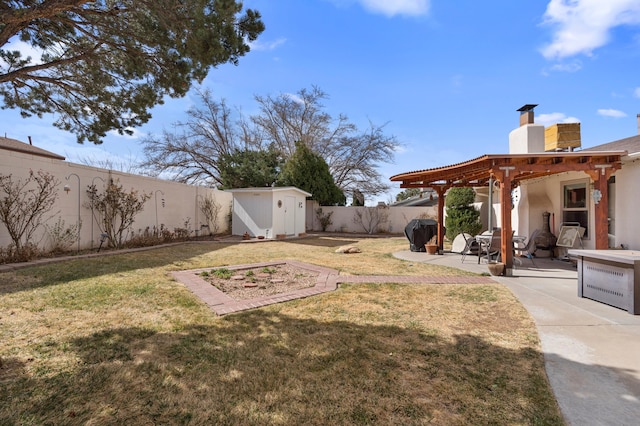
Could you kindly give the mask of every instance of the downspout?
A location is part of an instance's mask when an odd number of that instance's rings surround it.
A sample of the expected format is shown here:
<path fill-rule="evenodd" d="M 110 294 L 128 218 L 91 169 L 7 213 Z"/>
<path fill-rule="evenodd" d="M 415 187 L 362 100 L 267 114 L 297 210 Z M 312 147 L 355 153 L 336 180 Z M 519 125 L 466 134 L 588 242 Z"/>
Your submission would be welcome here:
<path fill-rule="evenodd" d="M 492 231 L 493 229 L 493 178 L 492 174 L 489 179 L 489 183 L 488 204 L 489 204 L 488 209 L 488 231 Z"/>

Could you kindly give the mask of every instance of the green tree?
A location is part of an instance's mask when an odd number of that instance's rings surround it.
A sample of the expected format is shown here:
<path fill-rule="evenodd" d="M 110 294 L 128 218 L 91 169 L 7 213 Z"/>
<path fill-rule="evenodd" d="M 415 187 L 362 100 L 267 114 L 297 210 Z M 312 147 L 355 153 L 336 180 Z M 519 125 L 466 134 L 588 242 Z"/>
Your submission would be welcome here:
<path fill-rule="evenodd" d="M 409 188 L 402 191 L 396 195 L 396 201 L 402 201 L 404 200 L 420 194 L 420 189 L 418 188 Z"/>
<path fill-rule="evenodd" d="M 80 144 L 86 140 L 99 144 L 107 131 L 115 130 L 121 133 L 132 133 L 130 128 L 147 122 L 151 116 L 149 109 L 163 102 L 164 96 L 180 97 L 186 94 L 194 81 L 201 82 L 213 66 L 229 62 L 234 64 L 249 51 L 248 41 L 254 41 L 264 28 L 259 12 L 249 9 L 242 13 L 242 3 L 229 0 L 14 0 L 0 3 L 0 94 L 4 100 L 4 108 L 17 108 L 24 117 L 49 113 L 57 114 L 55 126 L 75 133 Z M 13 43 L 19 40 L 26 43 L 41 53 L 38 59 L 23 55 Z"/>
<path fill-rule="evenodd" d="M 475 198 L 475 192 L 473 188 L 467 187 L 454 187 L 447 192 L 445 200 L 446 210 L 447 214 L 445 222 L 446 232 L 447 238 L 452 241 L 458 233 L 467 233 L 475 236 L 481 229 L 482 225 L 479 219 L 480 213 L 473 205 Z"/>
<path fill-rule="evenodd" d="M 394 153 L 400 145 L 393 136 L 386 135 L 383 131 L 384 126 L 373 126 L 361 131 L 343 115 L 334 118 L 326 112 L 322 102 L 328 96 L 316 87 L 311 90 L 301 89 L 296 95 L 284 94 L 277 96 L 255 97 L 260 110 L 258 114 L 247 118 L 243 117 L 239 108 L 231 109 L 224 100 L 216 101 L 208 91 L 198 92 L 200 104 L 188 111 L 189 118 L 184 122 L 176 123 L 173 132 L 164 131 L 162 135 L 152 135 L 143 140 L 146 159 L 142 167 L 158 174 L 172 175 L 174 180 L 186 183 L 204 183 L 212 186 L 221 184 L 220 172 L 222 159 L 225 154 L 232 154 L 237 150 L 252 150 L 263 151 L 273 147 L 285 159 L 294 154 L 296 141 L 302 141 L 313 152 L 321 156 L 328 165 L 335 183 L 345 194 L 357 189 L 367 196 L 384 192 L 388 186 L 377 169 L 379 164 L 393 162 Z"/>
<path fill-rule="evenodd" d="M 244 150 L 238 150 L 231 154 L 223 154 L 219 165 L 221 182 L 222 189 L 242 188 L 253 187 L 261 187 L 270 186 L 276 182 L 281 165 L 282 165 L 278 153 L 271 149 L 266 151 Z"/>
<path fill-rule="evenodd" d="M 283 169 L 278 181 L 279 186 L 294 186 L 299 188 L 312 194 L 311 198 L 317 201 L 321 205 L 344 205 L 346 200 L 343 192 L 336 185 L 329 171 L 329 167 L 322 157 L 314 153 L 302 142 L 296 142 L 296 150 L 284 165 Z"/>

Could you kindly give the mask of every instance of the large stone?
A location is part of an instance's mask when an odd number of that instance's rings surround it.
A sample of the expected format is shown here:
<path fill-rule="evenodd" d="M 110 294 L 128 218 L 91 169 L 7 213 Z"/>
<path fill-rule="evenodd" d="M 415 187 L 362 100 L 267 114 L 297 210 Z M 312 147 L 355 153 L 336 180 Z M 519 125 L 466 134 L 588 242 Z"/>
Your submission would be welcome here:
<path fill-rule="evenodd" d="M 358 247 L 354 246 L 342 246 L 335 250 L 336 253 L 344 253 L 348 254 L 355 253 L 361 253 L 361 251 Z"/>

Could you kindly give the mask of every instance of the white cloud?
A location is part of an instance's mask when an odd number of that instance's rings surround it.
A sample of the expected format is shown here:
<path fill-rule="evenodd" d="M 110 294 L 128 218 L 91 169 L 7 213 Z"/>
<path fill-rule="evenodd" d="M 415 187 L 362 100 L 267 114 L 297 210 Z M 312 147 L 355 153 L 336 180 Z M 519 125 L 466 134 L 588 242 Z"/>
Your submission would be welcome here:
<path fill-rule="evenodd" d="M 40 49 L 35 48 L 29 44 L 20 40 L 14 39 L 14 40 L 1 48 L 6 51 L 20 51 L 22 59 L 26 59 L 27 57 L 31 57 L 31 64 L 33 65 L 42 64 L 41 58 L 43 51 Z M 0 65 L 5 66 L 7 65 L 5 61 L 0 60 Z"/>
<path fill-rule="evenodd" d="M 120 134 L 115 130 L 109 131 L 108 134 L 112 136 L 117 138 L 130 139 L 138 139 L 142 138 L 145 134 L 139 130 L 140 129 L 128 127 L 127 130 L 132 131 L 132 134 L 128 134 L 126 133 Z"/>
<path fill-rule="evenodd" d="M 409 16 L 423 15 L 427 13 L 430 5 L 428 0 L 359 0 L 364 8 L 376 13 L 381 13 L 388 16 L 401 15 L 411 15 Z"/>
<path fill-rule="evenodd" d="M 377 13 L 392 17 L 396 15 L 415 16 L 423 15 L 427 14 L 430 8 L 430 0 L 330 0 L 338 6 L 342 6 L 349 5 L 355 2 L 361 4 L 363 8 L 373 13 Z"/>
<path fill-rule="evenodd" d="M 253 51 L 270 51 L 274 50 L 285 43 L 287 39 L 282 37 L 272 41 L 268 41 L 262 42 L 264 41 L 258 40 L 253 42 L 249 42 L 250 49 Z"/>
<path fill-rule="evenodd" d="M 300 105 L 305 105 L 305 103 L 304 99 L 297 94 L 291 93 L 287 93 L 283 94 L 283 97 L 287 97 L 293 101 L 294 102 Z"/>
<path fill-rule="evenodd" d="M 582 63 L 579 61 L 574 61 L 570 63 L 560 64 L 556 64 L 551 67 L 551 71 L 555 71 L 573 73 L 579 71 L 582 67 Z"/>
<path fill-rule="evenodd" d="M 609 117 L 618 118 L 622 118 L 627 116 L 627 114 L 622 111 L 613 109 L 597 109 L 597 114 L 602 116 Z"/>
<path fill-rule="evenodd" d="M 551 0 L 548 4 L 544 17 L 544 24 L 554 27 L 553 40 L 540 50 L 546 59 L 559 59 L 580 54 L 590 56 L 593 50 L 609 42 L 611 28 L 623 25 L 640 25 L 640 2 L 636 0 Z"/>
<path fill-rule="evenodd" d="M 547 126 L 552 125 L 558 123 L 579 123 L 580 121 L 578 118 L 565 115 L 564 113 L 554 112 L 555 113 L 540 114 L 535 117 L 535 122 L 542 125 Z"/>
<path fill-rule="evenodd" d="M 636 98 L 640 98 L 640 87 L 637 87 L 634 91 L 634 95 Z"/>

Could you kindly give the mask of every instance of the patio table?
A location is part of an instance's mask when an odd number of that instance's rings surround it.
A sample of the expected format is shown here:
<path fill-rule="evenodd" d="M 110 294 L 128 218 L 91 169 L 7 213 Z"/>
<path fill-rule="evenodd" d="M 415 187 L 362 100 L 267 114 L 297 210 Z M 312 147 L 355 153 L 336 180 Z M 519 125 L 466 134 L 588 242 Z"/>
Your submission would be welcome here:
<path fill-rule="evenodd" d="M 488 249 L 492 239 L 492 233 L 484 233 L 477 235 L 474 237 L 476 241 L 480 246 L 480 250 L 478 251 L 478 255 L 480 258 L 482 253 L 483 249 Z M 512 235 L 512 245 L 515 247 L 516 244 L 520 244 L 526 242 L 526 236 L 516 235 Z M 522 264 L 521 260 L 514 257 L 514 260 L 520 264 Z M 500 253 L 498 258 L 499 260 L 501 255 Z"/>

